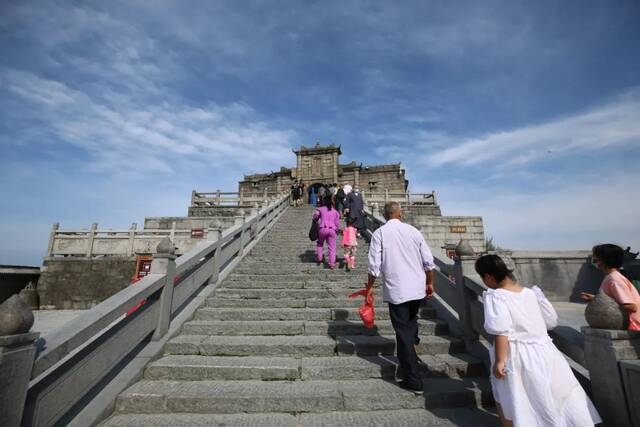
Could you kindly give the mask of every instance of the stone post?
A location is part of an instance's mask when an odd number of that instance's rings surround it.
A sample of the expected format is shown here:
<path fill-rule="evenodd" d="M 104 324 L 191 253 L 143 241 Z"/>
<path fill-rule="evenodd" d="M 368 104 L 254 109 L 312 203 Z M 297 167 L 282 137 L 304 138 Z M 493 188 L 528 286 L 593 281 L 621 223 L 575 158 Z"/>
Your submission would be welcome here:
<path fill-rule="evenodd" d="M 0 336 L 0 426 L 20 426 L 26 399 L 32 367 L 33 367 L 36 350 L 34 343 L 39 337 L 39 333 L 33 332 L 4 336 Z"/>
<path fill-rule="evenodd" d="M 196 189 L 192 190 L 191 201 L 191 205 L 194 206 L 196 205 L 195 200 L 196 202 Z"/>
<path fill-rule="evenodd" d="M 133 256 L 135 252 L 134 251 L 134 245 L 135 233 L 137 229 L 137 223 L 132 223 L 132 225 L 129 231 L 129 237 L 128 254 L 129 256 Z"/>
<path fill-rule="evenodd" d="M 244 251 L 244 243 L 245 229 L 244 231 L 245 215 L 235 216 L 235 226 L 241 226 L 240 239 L 240 247 L 238 253 L 238 257 L 242 256 Z"/>
<path fill-rule="evenodd" d="M 385 188 L 385 197 L 384 195 L 385 199 L 384 200 L 385 204 L 389 202 L 389 192 L 388 188 Z"/>
<path fill-rule="evenodd" d="M 94 240 L 98 224 L 97 223 L 93 223 L 89 232 L 86 250 L 86 254 L 85 254 L 87 258 L 91 258 L 92 255 L 93 245 Z"/>
<path fill-rule="evenodd" d="M 175 258 L 176 260 L 175 248 L 172 242 L 169 238 L 165 237 L 158 245 L 151 266 L 151 274 L 165 274 L 165 283 L 160 298 L 160 308 L 156 327 L 152 339 L 154 342 L 160 339 L 168 332 L 171 316 L 171 312 L 174 288 L 173 282 L 176 271 Z"/>
<path fill-rule="evenodd" d="M 470 306 L 470 302 L 475 298 L 477 298 L 476 294 L 469 289 L 464 284 L 464 275 L 475 275 L 474 265 L 475 261 L 475 254 L 473 249 L 467 240 L 461 239 L 456 248 L 456 259 L 454 267 L 455 283 L 458 293 L 457 307 L 455 307 L 458 313 L 465 341 L 471 341 L 478 340 L 479 334 L 473 330 Z"/>
<path fill-rule="evenodd" d="M 217 189 L 216 192 L 216 198 L 214 202 L 214 205 L 220 205 L 221 203 L 220 197 L 221 199 L 220 189 Z"/>
<path fill-rule="evenodd" d="M 59 229 L 59 223 L 54 223 L 51 230 L 50 237 L 48 245 L 47 253 L 47 257 L 51 257 L 53 253 L 55 238 L 56 234 Z"/>
<path fill-rule="evenodd" d="M 214 257 L 214 261 L 213 274 L 209 280 L 209 284 L 213 284 L 217 282 L 219 275 L 219 270 L 220 248 L 219 242 L 216 246 Z M 219 226 L 212 227 L 210 225 L 207 232 L 207 240 L 211 242 L 218 242 L 221 238 L 222 234 L 222 230 Z"/>
<path fill-rule="evenodd" d="M 596 329 L 589 327 L 582 327 L 582 332 L 585 337 L 584 349 L 585 361 L 589 371 L 594 402 L 606 425 L 618 427 L 629 427 L 633 425 L 631 421 L 630 409 L 638 411 L 637 407 L 629 407 L 629 403 L 633 403 L 632 395 L 625 393 L 624 382 L 621 373 L 620 361 L 637 361 L 640 357 L 640 332 L 621 330 L 612 330 Z M 638 384 L 634 385 L 636 392 L 635 400 L 637 405 L 638 393 Z"/>
<path fill-rule="evenodd" d="M 32 371 L 36 349 L 34 343 L 39 337 L 39 333 L 29 333 L 34 321 L 34 317 L 31 310 L 20 297 L 14 295 L 0 305 L 0 426 L 20 426 Z"/>
<path fill-rule="evenodd" d="M 437 195 L 436 190 L 433 190 L 432 193 L 433 204 L 436 206 L 437 206 Z"/>

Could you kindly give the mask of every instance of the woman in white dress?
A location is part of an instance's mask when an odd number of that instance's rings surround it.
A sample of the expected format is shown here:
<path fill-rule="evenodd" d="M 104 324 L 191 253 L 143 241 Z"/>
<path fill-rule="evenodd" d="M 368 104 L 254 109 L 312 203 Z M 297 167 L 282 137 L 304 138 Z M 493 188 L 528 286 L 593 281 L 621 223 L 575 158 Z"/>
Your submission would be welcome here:
<path fill-rule="evenodd" d="M 557 326 L 557 314 L 539 287 L 528 288 L 522 287 L 510 278 L 511 272 L 498 255 L 485 255 L 476 260 L 475 269 L 489 289 L 483 294 L 485 322 L 484 326 L 486 331 L 495 337 L 492 349 L 490 353 L 492 366 L 491 383 L 498 410 L 503 426 L 530 427 L 579 427 L 592 426 L 602 421 L 596 409 L 576 379 L 567 362 L 553 343 L 546 330 Z"/>

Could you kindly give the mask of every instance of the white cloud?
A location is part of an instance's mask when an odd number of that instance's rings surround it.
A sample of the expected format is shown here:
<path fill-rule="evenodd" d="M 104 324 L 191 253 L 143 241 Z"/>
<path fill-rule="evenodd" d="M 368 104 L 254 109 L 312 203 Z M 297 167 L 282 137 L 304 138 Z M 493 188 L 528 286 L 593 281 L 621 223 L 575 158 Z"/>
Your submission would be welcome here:
<path fill-rule="evenodd" d="M 30 73 L 13 70 L 4 70 L 0 74 L 10 91 L 22 99 L 56 136 L 62 144 L 70 144 L 84 150 L 92 156 L 93 161 L 88 166 L 91 170 L 120 172 L 124 170 L 134 170 L 140 173 L 149 172 L 160 172 L 164 173 L 176 171 L 172 164 L 181 161 L 208 164 L 214 163 L 223 168 L 237 166 L 247 169 L 279 167 L 285 158 L 291 155 L 290 149 L 296 136 L 293 130 L 275 128 L 259 118 L 249 106 L 242 104 L 233 104 L 226 106 L 210 105 L 206 108 L 195 108 L 175 103 L 166 102 L 159 104 L 137 103 L 135 99 L 119 98 L 105 100 L 78 89 L 73 89 L 64 83 L 48 80 Z"/>
<path fill-rule="evenodd" d="M 534 125 L 508 131 L 497 132 L 481 137 L 468 139 L 442 150 L 432 151 L 423 157 L 424 162 L 435 167 L 453 164 L 461 166 L 479 165 L 497 160 L 501 160 L 515 164 L 527 164 L 553 153 L 557 155 L 566 155 L 571 153 L 603 149 L 610 146 L 626 144 L 640 145 L 640 90 L 633 90 L 607 104 L 579 114 L 538 125 Z M 451 141 L 451 137 L 446 137 L 447 142 Z"/>

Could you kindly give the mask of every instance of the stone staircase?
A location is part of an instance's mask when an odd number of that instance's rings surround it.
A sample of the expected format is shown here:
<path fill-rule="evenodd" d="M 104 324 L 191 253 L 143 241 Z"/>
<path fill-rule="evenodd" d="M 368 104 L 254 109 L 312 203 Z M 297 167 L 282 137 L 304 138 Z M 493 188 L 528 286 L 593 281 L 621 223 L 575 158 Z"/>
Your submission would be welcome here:
<path fill-rule="evenodd" d="M 480 407 L 491 403 L 490 388 L 480 361 L 464 353 L 464 344 L 458 339 L 447 335 L 448 325 L 435 317 L 435 310 L 426 305 L 421 309 L 419 355 L 424 362 L 425 394 L 418 397 L 395 384 L 395 339 L 388 312 L 377 290 L 376 311 L 376 328 L 370 330 L 363 327 L 357 309 L 363 298 L 347 299 L 348 294 L 363 287 L 366 280 L 366 242 L 360 240 L 356 270 L 331 270 L 314 262 L 315 244 L 306 237 L 311 215 L 310 207 L 289 209 L 183 328 L 181 333 L 167 343 L 164 356 L 148 365 L 144 378 L 119 395 L 114 415 L 104 422 L 105 426 L 177 426 L 181 425 L 268 426 L 310 426 L 497 425 L 495 416 Z"/>

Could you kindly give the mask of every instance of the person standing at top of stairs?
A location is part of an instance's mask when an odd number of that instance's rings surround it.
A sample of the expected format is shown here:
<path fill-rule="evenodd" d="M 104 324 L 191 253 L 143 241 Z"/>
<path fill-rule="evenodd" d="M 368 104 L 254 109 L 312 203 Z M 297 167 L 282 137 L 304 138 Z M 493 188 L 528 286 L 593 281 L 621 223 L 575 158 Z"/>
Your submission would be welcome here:
<path fill-rule="evenodd" d="M 401 222 L 402 212 L 400 205 L 395 201 L 385 204 L 384 213 L 387 223 L 375 231 L 371 239 L 368 262 L 368 277 L 367 290 L 373 299 L 373 286 L 376 279 L 380 274 L 384 274 L 383 293 L 383 301 L 388 303 L 390 316 L 396 336 L 397 355 L 404 378 L 398 385 L 419 394 L 423 394 L 423 384 L 419 374 L 418 359 L 415 348 L 418 343 L 418 328 L 417 317 L 422 301 L 434 295 L 434 278 L 432 270 L 435 269 L 434 259 L 430 249 L 421 233 L 413 226 Z"/>
<path fill-rule="evenodd" d="M 316 251 L 316 262 L 322 262 L 324 249 L 323 248 L 325 242 L 327 243 L 328 251 L 328 264 L 330 269 L 334 269 L 336 265 L 336 246 L 337 234 L 340 224 L 340 215 L 333 205 L 333 199 L 331 195 L 326 195 L 321 201 L 321 206 L 314 211 L 313 217 L 313 221 L 318 221 L 318 237 Z"/>

